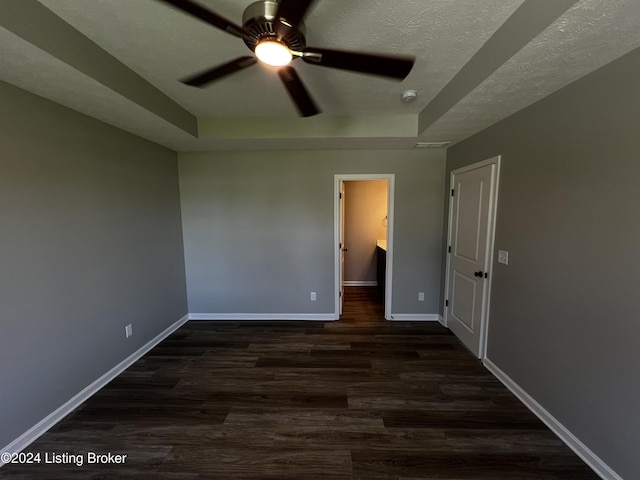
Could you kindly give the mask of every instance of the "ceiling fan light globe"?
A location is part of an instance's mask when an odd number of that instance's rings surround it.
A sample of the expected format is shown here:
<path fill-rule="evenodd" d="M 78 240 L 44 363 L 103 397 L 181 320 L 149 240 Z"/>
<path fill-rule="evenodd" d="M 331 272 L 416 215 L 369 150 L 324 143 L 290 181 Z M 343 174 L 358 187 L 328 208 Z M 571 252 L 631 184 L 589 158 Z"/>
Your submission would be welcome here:
<path fill-rule="evenodd" d="M 292 61 L 293 56 L 288 48 L 281 42 L 273 40 L 262 40 L 255 48 L 255 53 L 258 59 L 265 64 L 277 67 L 288 65 Z"/>

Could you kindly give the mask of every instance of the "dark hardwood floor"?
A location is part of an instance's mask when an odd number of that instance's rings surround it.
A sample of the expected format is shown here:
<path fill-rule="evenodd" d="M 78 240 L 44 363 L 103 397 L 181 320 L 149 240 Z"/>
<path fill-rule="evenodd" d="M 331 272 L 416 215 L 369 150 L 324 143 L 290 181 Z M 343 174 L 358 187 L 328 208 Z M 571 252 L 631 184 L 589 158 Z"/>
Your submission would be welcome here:
<path fill-rule="evenodd" d="M 595 479 L 599 478 L 475 359 L 448 330 L 436 323 L 386 322 L 375 289 L 347 288 L 344 316 L 339 322 L 189 322 L 29 447 L 29 452 L 50 456 L 54 453 L 76 455 L 84 461 L 82 467 L 73 463 L 22 465 L 7 465 L 0 469 L 1 479 L 155 479 L 178 480 L 213 479 L 393 479 L 397 480 L 456 479 L 496 480 L 559 479 Z M 124 464 L 87 464 L 88 452 L 128 455 Z"/>

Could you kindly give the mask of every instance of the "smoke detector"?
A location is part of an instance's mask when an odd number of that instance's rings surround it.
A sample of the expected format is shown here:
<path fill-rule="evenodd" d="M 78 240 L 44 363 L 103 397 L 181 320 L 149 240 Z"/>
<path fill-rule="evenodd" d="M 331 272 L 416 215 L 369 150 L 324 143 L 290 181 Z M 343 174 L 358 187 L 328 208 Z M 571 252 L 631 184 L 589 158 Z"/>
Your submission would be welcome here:
<path fill-rule="evenodd" d="M 408 103 L 412 102 L 416 100 L 418 96 L 418 92 L 415 90 L 406 90 L 408 91 L 404 91 L 401 95 L 401 98 L 403 102 Z"/>

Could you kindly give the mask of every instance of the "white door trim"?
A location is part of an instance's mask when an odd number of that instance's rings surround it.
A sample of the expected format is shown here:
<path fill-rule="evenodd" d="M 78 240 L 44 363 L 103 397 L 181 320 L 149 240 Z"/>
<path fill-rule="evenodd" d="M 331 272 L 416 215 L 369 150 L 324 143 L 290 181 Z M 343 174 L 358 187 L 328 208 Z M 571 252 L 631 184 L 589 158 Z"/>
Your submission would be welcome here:
<path fill-rule="evenodd" d="M 395 174 L 334 174 L 334 267 L 335 315 L 338 320 L 340 313 L 340 292 L 341 288 L 340 281 L 340 257 L 339 253 L 340 233 L 340 225 L 341 217 L 339 195 L 341 182 L 347 181 L 370 180 L 388 180 L 387 233 L 387 247 L 385 281 L 385 319 L 390 321 L 391 315 L 393 252 L 394 206 Z"/>
<path fill-rule="evenodd" d="M 473 170 L 489 165 L 495 165 L 491 186 L 490 202 L 488 214 L 488 228 L 489 236 L 487 248 L 486 264 L 488 267 L 484 270 L 489 272 L 488 284 L 485 291 L 484 310 L 481 316 L 479 358 L 483 360 L 486 359 L 488 339 L 488 329 L 490 314 L 490 304 L 493 273 L 494 246 L 495 242 L 496 213 L 497 211 L 501 160 L 501 156 L 500 155 L 451 171 L 449 187 L 455 184 L 455 176 Z M 449 311 L 446 301 L 450 298 L 449 292 L 450 268 L 450 253 L 448 252 L 446 258 L 445 292 L 443 301 L 444 307 L 443 324 L 448 327 L 447 322 Z M 447 249 L 452 243 L 452 231 L 453 203 L 450 199 L 449 206 L 447 241 Z"/>

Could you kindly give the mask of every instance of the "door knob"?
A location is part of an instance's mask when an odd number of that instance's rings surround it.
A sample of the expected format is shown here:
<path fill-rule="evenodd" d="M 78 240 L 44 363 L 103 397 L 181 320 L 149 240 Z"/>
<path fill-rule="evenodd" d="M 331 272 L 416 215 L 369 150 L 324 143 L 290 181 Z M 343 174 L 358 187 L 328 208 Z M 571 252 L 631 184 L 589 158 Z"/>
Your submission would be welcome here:
<path fill-rule="evenodd" d="M 483 276 L 483 272 L 481 271 L 477 271 L 479 272 L 475 272 L 474 275 L 474 276 L 478 277 L 482 277 Z"/>

